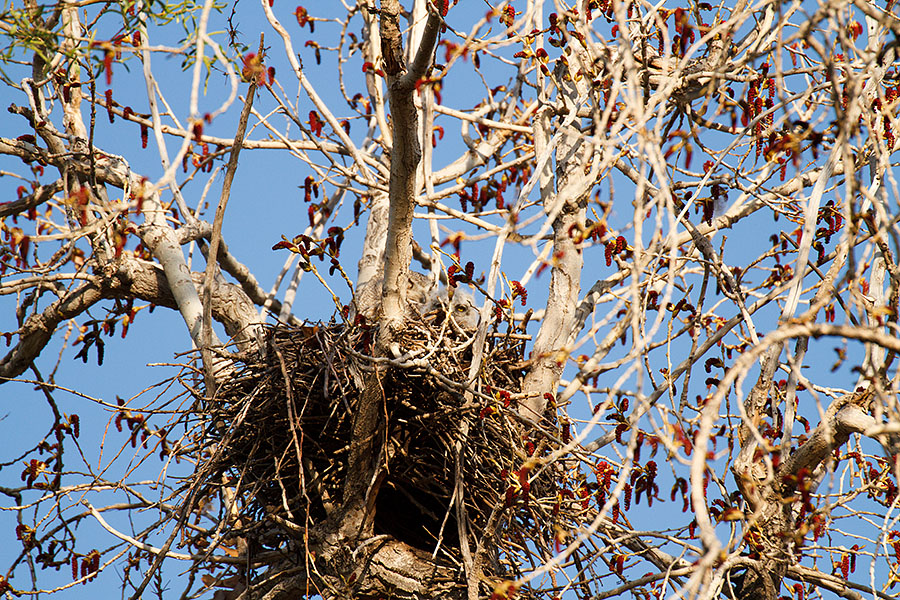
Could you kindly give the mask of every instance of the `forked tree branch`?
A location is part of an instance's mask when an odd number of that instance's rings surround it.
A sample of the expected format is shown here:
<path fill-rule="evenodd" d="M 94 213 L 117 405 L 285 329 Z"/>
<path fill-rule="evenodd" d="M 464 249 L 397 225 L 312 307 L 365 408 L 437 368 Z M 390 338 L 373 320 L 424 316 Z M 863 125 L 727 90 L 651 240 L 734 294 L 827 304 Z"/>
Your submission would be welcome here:
<path fill-rule="evenodd" d="M 406 280 L 412 256 L 412 222 L 416 191 L 416 173 L 422 156 L 419 141 L 418 114 L 413 98 L 417 83 L 424 77 L 432 59 L 441 19 L 431 6 L 420 46 L 408 71 L 403 74 L 401 30 L 399 23 L 399 0 L 385 0 L 382 4 L 381 13 L 382 53 L 384 57 L 393 127 L 393 144 L 390 157 L 389 212 L 385 257 L 383 299 L 383 336 L 402 327 L 406 312 Z"/>
<path fill-rule="evenodd" d="M 406 281 L 412 254 L 412 221 L 416 189 L 415 176 L 422 156 L 418 140 L 417 111 L 413 99 L 416 85 L 430 63 L 441 20 L 434 12 L 430 12 L 421 43 L 410 70 L 402 76 L 400 60 L 402 44 L 400 36 L 398 0 L 386 0 L 382 3 L 381 16 L 382 50 L 386 55 L 385 59 L 393 125 L 393 141 L 389 190 L 389 209 L 383 289 L 383 318 L 375 343 L 375 356 L 385 356 L 394 338 L 393 334 L 404 325 L 406 314 Z M 371 532 L 374 516 L 373 503 L 378 492 L 381 455 L 381 417 L 385 400 L 377 370 L 367 378 L 365 389 L 354 414 L 353 431 L 345 480 L 343 514 L 339 527 L 344 535 L 358 535 Z"/>

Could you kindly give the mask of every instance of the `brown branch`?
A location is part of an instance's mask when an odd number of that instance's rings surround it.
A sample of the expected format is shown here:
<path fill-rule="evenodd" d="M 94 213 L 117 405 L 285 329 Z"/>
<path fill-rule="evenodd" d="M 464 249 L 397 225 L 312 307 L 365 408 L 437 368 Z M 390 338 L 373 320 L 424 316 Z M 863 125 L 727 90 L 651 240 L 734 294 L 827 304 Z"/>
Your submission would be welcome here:
<path fill-rule="evenodd" d="M 62 180 L 57 180 L 51 184 L 40 186 L 32 193 L 18 200 L 9 202 L 0 202 L 0 219 L 13 215 L 17 215 L 36 207 L 47 201 L 55 194 L 59 192 L 64 188 L 64 184 Z"/>
<path fill-rule="evenodd" d="M 812 583 L 825 588 L 848 600 L 863 600 L 864 596 L 853 591 L 857 590 L 864 592 L 867 596 L 873 594 L 881 600 L 894 600 L 894 596 L 885 593 L 877 589 L 861 585 L 834 575 L 828 574 L 818 570 L 799 565 L 789 566 L 786 575 L 794 580 Z"/>
<path fill-rule="evenodd" d="M 0 362 L 0 381 L 20 376 L 44 348 L 61 322 L 76 317 L 101 300 L 119 298 L 135 298 L 168 308 L 177 309 L 176 302 L 161 267 L 152 263 L 136 259 L 121 261 L 113 272 L 85 283 L 49 305 L 42 312 L 31 315 L 18 332 L 19 341 Z M 227 333 L 238 340 L 239 347 L 245 349 L 252 340 L 243 327 L 250 314 L 256 316 L 252 305 L 240 289 L 232 284 L 217 284 L 213 290 L 213 317 L 225 327 Z M 197 273 L 192 276 L 197 284 L 201 284 L 201 275 Z"/>
<path fill-rule="evenodd" d="M 60 322 L 77 316 L 104 298 L 101 287 L 93 282 L 82 284 L 63 298 L 54 302 L 40 313 L 31 315 L 19 331 L 19 341 L 0 361 L 0 381 L 17 377 L 27 370 L 32 361 L 37 357 L 49 341 Z"/>
<path fill-rule="evenodd" d="M 204 276 L 203 311 L 201 338 L 203 342 L 201 346 L 201 354 L 204 367 L 206 393 L 209 397 L 213 397 L 217 388 L 211 349 L 212 335 L 212 283 L 214 279 L 225 211 L 229 200 L 231 187 L 238 164 L 238 160 L 246 130 L 257 86 L 257 76 L 252 76 L 226 170 L 219 202 L 216 209 L 212 229 L 209 252 Z M 261 34 L 258 54 L 259 60 L 263 61 L 263 34 Z"/>
<path fill-rule="evenodd" d="M 865 412 L 860 405 L 869 401 L 875 389 L 870 387 L 868 390 L 846 395 L 836 400 L 829 406 L 823 419 L 807 441 L 802 445 L 779 467 L 775 480 L 775 486 L 784 488 L 781 493 L 790 493 L 796 483 L 786 483 L 790 477 L 797 476 L 805 469 L 811 474 L 823 462 L 830 456 L 833 450 L 845 444 L 853 433 L 864 433 L 877 424 L 876 420 Z"/>
<path fill-rule="evenodd" d="M 25 142 L 14 139 L 0 137 L 0 154 L 16 156 L 28 163 L 37 161 L 41 165 L 50 163 L 50 154 L 44 149 L 27 142 Z"/>

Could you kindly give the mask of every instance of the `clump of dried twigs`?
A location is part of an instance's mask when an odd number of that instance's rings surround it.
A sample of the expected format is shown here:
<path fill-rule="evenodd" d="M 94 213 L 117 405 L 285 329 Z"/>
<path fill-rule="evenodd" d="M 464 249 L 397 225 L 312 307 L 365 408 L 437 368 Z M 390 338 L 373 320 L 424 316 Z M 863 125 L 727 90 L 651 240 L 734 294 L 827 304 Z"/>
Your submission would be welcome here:
<path fill-rule="evenodd" d="M 525 335 L 492 334 L 486 344 L 484 361 L 475 381 L 468 382 L 472 340 L 463 332 L 453 332 L 449 327 L 417 322 L 410 325 L 400 342 L 409 360 L 375 360 L 370 355 L 375 328 L 334 324 L 267 328 L 264 359 L 240 365 L 206 409 L 209 435 L 208 468 L 199 470 L 209 482 L 228 478 L 246 501 L 251 515 L 276 515 L 275 521 L 290 522 L 309 528 L 326 519 L 330 510 L 340 504 L 352 429 L 354 409 L 374 369 L 383 392 L 386 419 L 384 451 L 389 465 L 377 497 L 375 533 L 387 534 L 414 547 L 456 559 L 459 555 L 459 531 L 465 531 L 468 544 L 490 543 L 495 572 L 506 570 L 500 563 L 517 564 L 522 560 L 503 560 L 504 553 L 538 553 L 553 548 L 553 522 L 578 520 L 574 513 L 583 510 L 577 499 L 561 502 L 552 467 L 542 467 L 538 458 L 557 447 L 560 442 L 546 431 L 524 428 L 514 408 L 523 370 Z M 460 528 L 454 496 L 458 484 L 464 499 L 465 528 Z"/>

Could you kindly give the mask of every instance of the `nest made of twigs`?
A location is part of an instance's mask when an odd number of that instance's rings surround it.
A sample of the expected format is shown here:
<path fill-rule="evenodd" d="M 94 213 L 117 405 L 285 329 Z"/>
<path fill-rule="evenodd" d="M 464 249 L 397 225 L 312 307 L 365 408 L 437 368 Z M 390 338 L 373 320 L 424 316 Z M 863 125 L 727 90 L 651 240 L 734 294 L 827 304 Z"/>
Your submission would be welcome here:
<path fill-rule="evenodd" d="M 210 481 L 226 476 L 241 489 L 254 515 L 272 514 L 307 527 L 326 520 L 329 505 L 340 505 L 355 409 L 375 364 L 385 400 L 385 430 L 386 476 L 376 499 L 375 530 L 430 553 L 439 545 L 442 552 L 458 555 L 458 514 L 451 502 L 458 477 L 463 486 L 467 530 L 475 539 L 517 522 L 523 536 L 513 536 L 517 545 L 527 540 L 548 544 L 547 521 L 556 490 L 549 474 L 526 483 L 531 473 L 521 473 L 535 447 L 516 415 L 514 399 L 520 388 L 525 336 L 494 335 L 489 338 L 477 380 L 466 388 L 471 358 L 471 339 L 465 333 L 417 321 L 409 326 L 399 341 L 405 352 L 426 360 L 413 367 L 396 366 L 369 357 L 376 328 L 332 323 L 294 327 L 280 325 L 267 328 L 265 359 L 240 365 L 208 405 L 210 461 L 205 470 Z M 528 511 L 514 509 L 524 503 Z"/>

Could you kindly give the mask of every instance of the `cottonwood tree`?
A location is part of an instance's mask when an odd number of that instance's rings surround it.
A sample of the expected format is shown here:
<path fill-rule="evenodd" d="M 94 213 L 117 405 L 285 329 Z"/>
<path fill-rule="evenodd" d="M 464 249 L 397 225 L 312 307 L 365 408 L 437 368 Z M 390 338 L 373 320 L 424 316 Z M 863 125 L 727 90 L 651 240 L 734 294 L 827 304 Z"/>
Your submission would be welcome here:
<path fill-rule="evenodd" d="M 8 350 L 0 362 L 0 382 L 30 381 L 54 409 L 47 436 L 30 448 L 4 448 L 4 506 L 18 521 L 0 588 L 7 596 L 70 588 L 116 570 L 128 597 L 163 595 L 160 573 L 176 578 L 182 597 L 249 598 L 604 598 L 613 596 L 766 599 L 826 596 L 891 598 L 900 574 L 896 437 L 900 429 L 896 382 L 898 267 L 896 147 L 900 21 L 889 2 L 648 3 L 619 1 L 461 3 L 387 0 L 314 6 L 102 1 L 6 4 L 2 16 L 5 97 L 17 128 L 0 139 L 6 179 L 0 293 L 17 301 L 2 322 Z M 80 385 L 40 376 L 48 344 L 64 336 L 61 361 L 102 359 L 104 349 L 142 343 L 109 339 L 137 318 L 152 320 L 165 308 L 184 319 L 183 365 L 167 386 L 129 401 L 85 398 L 79 414 L 61 412 L 57 400 Z M 287 153 L 291 173 L 252 173 L 257 181 L 297 186 L 309 221 L 282 219 L 284 238 L 256 240 L 285 265 L 275 283 L 259 281 L 221 234 L 242 156 Z M 150 481 L 114 460 L 97 472 L 78 449 L 98 443 L 78 436 L 84 418 L 106 419 L 121 462 L 157 469 Z M 432 300 L 471 290 L 481 307 L 477 328 L 462 327 Z M 326 288 L 335 305 L 331 321 L 305 322 L 303 298 Z M 118 152 L 122 138 L 139 139 L 158 155 L 155 165 Z M 63 585 L 46 574 L 71 566 L 73 580 Z M 173 55 L 185 62 L 176 73 L 161 57 Z M 91 524 L 100 525 L 103 538 L 78 533 Z"/>

